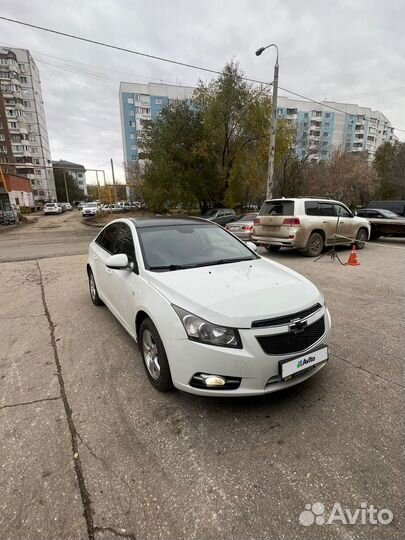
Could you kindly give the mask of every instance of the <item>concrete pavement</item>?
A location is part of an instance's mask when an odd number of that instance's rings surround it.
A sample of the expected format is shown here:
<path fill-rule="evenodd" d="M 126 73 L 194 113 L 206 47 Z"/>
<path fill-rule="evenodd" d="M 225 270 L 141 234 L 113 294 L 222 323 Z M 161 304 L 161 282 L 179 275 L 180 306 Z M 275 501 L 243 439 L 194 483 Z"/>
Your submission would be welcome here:
<path fill-rule="evenodd" d="M 334 321 L 330 362 L 318 375 L 291 390 L 257 399 L 206 399 L 176 392 L 160 395 L 148 382 L 135 344 L 106 308 L 92 306 L 87 289 L 84 254 L 1 264 L 0 343 L 1 486 L 0 521 L 1 539 L 41 539 L 130 538 L 147 539 L 365 538 L 403 539 L 404 486 L 402 445 L 404 384 L 402 359 L 404 348 L 404 245 L 398 240 L 368 246 L 359 253 L 361 267 L 344 267 L 325 258 L 316 263 L 293 252 L 281 252 L 271 257 L 307 275 L 323 290 Z M 364 502 L 393 511 L 394 519 L 390 525 L 300 525 L 298 517 L 308 503 L 322 502 L 328 512 L 336 501 L 353 510 Z M 77 222 L 68 226 L 77 234 L 71 250 L 81 250 L 86 233 Z M 0 254 L 4 258 L 4 241 L 0 237 Z M 19 258 L 18 247 L 14 244 L 12 257 Z M 348 249 L 341 249 L 342 258 L 348 257 Z M 64 249 L 70 249 L 67 231 Z"/>

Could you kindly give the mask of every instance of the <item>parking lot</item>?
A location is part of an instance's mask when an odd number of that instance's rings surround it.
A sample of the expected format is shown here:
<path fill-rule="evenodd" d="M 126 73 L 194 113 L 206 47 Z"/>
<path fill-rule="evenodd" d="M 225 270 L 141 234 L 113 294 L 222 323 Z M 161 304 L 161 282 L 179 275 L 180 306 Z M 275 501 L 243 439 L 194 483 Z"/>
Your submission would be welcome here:
<path fill-rule="evenodd" d="M 78 211 L 60 216 L 40 217 L 38 222 L 0 235 L 1 300 L 0 305 L 0 401 L 1 475 L 0 527 L 2 540 L 114 538 L 151 539 L 319 539 L 356 538 L 401 539 L 404 531 L 403 426 L 404 380 L 403 376 L 405 271 L 405 243 L 399 239 L 380 239 L 358 252 L 360 267 L 343 266 L 325 256 L 317 262 L 294 251 L 282 251 L 270 257 L 309 277 L 323 292 L 332 317 L 332 334 L 329 363 L 316 376 L 289 390 L 259 398 L 231 399 L 208 399 L 176 392 L 161 395 L 149 384 L 135 343 L 106 308 L 97 308 L 90 302 L 85 268 L 87 244 L 98 230 L 81 224 Z M 354 510 L 363 503 L 390 510 L 395 516 L 390 524 L 330 524 L 303 526 L 298 518 L 306 505 L 321 502 L 329 512 L 335 503 Z M 351 250 L 339 247 L 339 256 L 346 261 Z"/>

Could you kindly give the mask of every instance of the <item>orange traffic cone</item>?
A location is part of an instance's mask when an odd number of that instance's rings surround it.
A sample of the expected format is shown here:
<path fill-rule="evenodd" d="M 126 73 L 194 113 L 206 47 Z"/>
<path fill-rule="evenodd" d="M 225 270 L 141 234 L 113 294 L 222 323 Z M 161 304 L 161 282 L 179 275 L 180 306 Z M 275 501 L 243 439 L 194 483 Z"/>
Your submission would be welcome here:
<path fill-rule="evenodd" d="M 347 265 L 352 266 L 356 266 L 360 265 L 360 264 L 357 259 L 357 254 L 356 249 L 354 244 L 353 244 L 351 253 L 346 264 Z"/>

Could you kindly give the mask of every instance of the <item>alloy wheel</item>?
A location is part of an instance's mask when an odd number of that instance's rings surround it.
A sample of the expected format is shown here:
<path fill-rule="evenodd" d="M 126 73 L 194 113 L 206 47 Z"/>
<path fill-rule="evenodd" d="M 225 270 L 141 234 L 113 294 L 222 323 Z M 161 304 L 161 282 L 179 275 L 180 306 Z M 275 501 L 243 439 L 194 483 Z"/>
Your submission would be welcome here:
<path fill-rule="evenodd" d="M 145 329 L 142 335 L 142 347 L 145 363 L 149 373 L 154 380 L 158 380 L 160 376 L 160 371 L 159 354 L 158 349 L 152 334 L 148 329 Z"/>

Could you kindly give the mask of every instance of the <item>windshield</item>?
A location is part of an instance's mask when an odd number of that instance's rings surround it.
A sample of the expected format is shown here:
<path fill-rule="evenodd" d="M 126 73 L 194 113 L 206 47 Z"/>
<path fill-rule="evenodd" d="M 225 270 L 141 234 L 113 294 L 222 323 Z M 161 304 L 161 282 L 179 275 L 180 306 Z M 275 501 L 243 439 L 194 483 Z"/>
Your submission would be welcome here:
<path fill-rule="evenodd" d="M 178 225 L 137 228 L 146 268 L 153 271 L 167 271 L 221 264 L 257 259 L 258 257 L 241 242 L 236 239 L 223 229 L 219 227 L 196 223 L 188 225 Z"/>
<path fill-rule="evenodd" d="M 87 203 L 85 206 L 88 208 L 92 208 L 97 207 L 97 203 Z"/>
<path fill-rule="evenodd" d="M 294 215 L 294 201 L 286 200 L 274 200 L 270 201 L 266 201 L 263 205 L 260 211 L 260 215 L 285 215 L 289 216 Z"/>
<path fill-rule="evenodd" d="M 54 207 L 57 205 L 54 203 L 48 203 L 44 206 L 47 207 Z"/>

